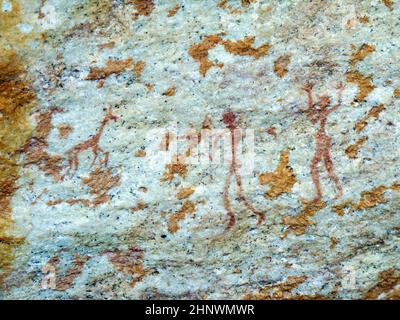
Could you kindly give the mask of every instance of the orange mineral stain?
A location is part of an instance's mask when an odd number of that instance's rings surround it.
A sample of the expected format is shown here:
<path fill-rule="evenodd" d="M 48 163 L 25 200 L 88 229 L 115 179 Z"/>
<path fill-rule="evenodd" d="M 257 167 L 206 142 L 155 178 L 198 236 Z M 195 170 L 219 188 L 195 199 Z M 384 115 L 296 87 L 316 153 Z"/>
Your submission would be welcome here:
<path fill-rule="evenodd" d="M 281 239 L 286 238 L 291 232 L 297 236 L 303 235 L 306 231 L 309 226 L 315 224 L 311 218 L 318 212 L 326 207 L 327 205 L 326 203 L 320 200 L 313 200 L 309 202 L 304 201 L 302 211 L 298 215 L 294 216 L 287 216 L 282 218 L 282 223 L 287 226 L 288 226 L 284 233 L 282 234 Z"/>
<path fill-rule="evenodd" d="M 125 275 L 130 276 L 130 285 L 132 288 L 146 276 L 151 272 L 145 268 L 143 263 L 144 255 L 144 251 L 135 247 L 132 247 L 125 251 L 117 249 L 104 252 L 110 262 L 117 271 Z"/>
<path fill-rule="evenodd" d="M 395 184 L 390 186 L 386 186 L 382 185 L 374 188 L 368 191 L 363 191 L 360 196 L 360 200 L 356 203 L 350 202 L 352 201 L 347 201 L 339 205 L 334 206 L 333 209 L 338 215 L 343 215 L 347 213 L 351 213 L 357 210 L 364 210 L 369 209 L 375 207 L 380 204 L 386 203 L 387 199 L 385 198 L 384 193 L 388 190 L 400 190 L 400 184 Z"/>
<path fill-rule="evenodd" d="M 350 71 L 346 73 L 346 81 L 353 84 L 357 85 L 359 90 L 356 99 L 357 102 L 361 102 L 373 91 L 375 87 L 372 82 L 372 76 L 366 76 L 361 73 L 358 71 Z"/>
<path fill-rule="evenodd" d="M 27 40 L 33 38 L 33 34 L 22 34 L 17 25 L 22 22 L 20 0 L 11 0 L 12 11 L 8 12 L 0 11 L 0 110 L 0 196 L 0 288 L 12 269 L 16 248 L 24 242 L 24 238 L 11 235 L 14 225 L 12 214 L 11 200 L 18 187 L 18 180 L 20 173 L 20 157 L 21 149 L 34 131 L 29 122 L 29 115 L 36 102 L 36 96 L 28 73 L 26 62 L 16 53 L 25 47 Z"/>
<path fill-rule="evenodd" d="M 217 46 L 221 41 L 220 35 L 209 35 L 204 38 L 200 43 L 192 45 L 189 49 L 188 52 L 191 57 L 199 63 L 199 71 L 203 78 L 211 67 L 216 66 L 221 68 L 224 64 L 216 64 L 209 59 L 208 55 L 208 51 Z"/>
<path fill-rule="evenodd" d="M 182 206 L 177 213 L 172 214 L 168 222 L 168 230 L 170 233 L 174 233 L 178 231 L 179 229 L 179 222 L 184 219 L 187 215 L 194 213 L 196 210 L 195 204 L 191 201 L 186 201 Z"/>
<path fill-rule="evenodd" d="M 174 96 L 176 93 L 176 87 L 174 86 L 169 87 L 166 91 L 165 90 L 162 94 L 162 95 L 170 97 L 170 96 Z"/>
<path fill-rule="evenodd" d="M 363 44 L 358 50 L 352 53 L 350 61 L 350 65 L 353 66 L 357 63 L 365 59 L 368 55 L 372 54 L 375 50 L 375 45 Z"/>
<path fill-rule="evenodd" d="M 391 11 L 394 9 L 394 4 L 393 0 L 381 0 L 386 7 Z"/>
<path fill-rule="evenodd" d="M 103 67 L 91 67 L 89 73 L 86 78 L 86 80 L 103 80 L 107 78 L 112 75 L 116 75 L 117 76 L 121 74 L 123 72 L 127 70 L 132 68 L 134 66 L 134 62 L 132 57 L 122 60 L 117 60 L 111 59 L 107 60 L 105 66 Z"/>
<path fill-rule="evenodd" d="M 74 257 L 73 262 L 73 266 L 67 269 L 64 275 L 60 275 L 59 269 L 60 259 L 58 256 L 55 256 L 48 261 L 45 271 L 54 271 L 55 275 L 55 281 L 53 290 L 60 291 L 65 291 L 73 287 L 73 283 L 78 276 L 82 274 L 84 266 L 89 259 L 89 256 L 82 256 L 78 254 Z"/>
<path fill-rule="evenodd" d="M 135 20 L 142 16 L 148 17 L 152 13 L 155 8 L 155 5 L 153 0 L 130 0 L 129 3 L 133 4 L 136 11 L 133 15 L 133 17 Z"/>
<path fill-rule="evenodd" d="M 289 164 L 289 151 L 281 151 L 280 157 L 279 164 L 274 172 L 264 173 L 259 176 L 259 181 L 261 185 L 269 184 L 270 187 L 266 194 L 264 195 L 270 199 L 278 198 L 277 197 L 284 193 L 290 192 L 293 186 L 297 181 L 292 169 Z"/>
<path fill-rule="evenodd" d="M 246 300 L 282 300 L 293 299 L 294 297 L 291 291 L 296 288 L 307 280 L 307 276 L 288 276 L 288 278 L 284 281 L 276 284 L 268 285 L 254 293 L 245 295 L 244 298 Z"/>
<path fill-rule="evenodd" d="M 180 8 L 180 4 L 177 4 L 169 10 L 167 14 L 168 17 L 174 17 L 172 16 L 176 15 Z"/>
<path fill-rule="evenodd" d="M 280 78 L 283 78 L 288 72 L 288 66 L 290 63 L 290 55 L 284 55 L 275 60 L 274 65 L 274 71 L 276 75 Z"/>
<path fill-rule="evenodd" d="M 185 199 L 187 198 L 195 192 L 195 189 L 192 187 L 187 187 L 185 188 L 181 188 L 176 195 L 176 198 L 179 200 Z"/>
<path fill-rule="evenodd" d="M 268 53 L 271 46 L 268 44 L 264 44 L 258 47 L 254 47 L 255 37 L 251 36 L 246 37 L 242 40 L 233 41 L 231 40 L 225 40 L 221 37 L 223 34 L 218 35 L 210 35 L 205 37 L 199 44 L 195 44 L 190 47 L 188 51 L 189 55 L 195 60 L 199 63 L 200 74 L 204 77 L 209 69 L 214 66 L 219 67 L 223 67 L 223 63 L 216 64 L 209 59 L 208 55 L 208 51 L 212 49 L 218 45 L 222 45 L 224 47 L 225 51 L 234 55 L 254 57 L 256 60 Z"/>
<path fill-rule="evenodd" d="M 365 136 L 358 139 L 355 143 L 348 146 L 345 150 L 346 155 L 351 159 L 356 159 L 359 151 L 360 149 L 363 145 L 368 139 L 369 138 Z"/>
<path fill-rule="evenodd" d="M 356 131 L 360 132 L 367 126 L 368 122 L 371 118 L 378 119 L 380 114 L 384 109 L 385 111 L 385 106 L 382 104 L 381 104 L 371 108 L 368 112 L 366 116 L 364 116 L 361 120 L 356 123 L 355 127 Z"/>
<path fill-rule="evenodd" d="M 400 296 L 400 290 L 398 287 L 400 284 L 400 273 L 395 270 L 394 268 L 390 268 L 379 273 L 379 275 L 377 283 L 367 291 L 363 298 L 363 299 L 368 300 L 375 300 L 379 298 L 383 294 L 387 294 L 386 299 L 392 300 L 398 300 Z"/>

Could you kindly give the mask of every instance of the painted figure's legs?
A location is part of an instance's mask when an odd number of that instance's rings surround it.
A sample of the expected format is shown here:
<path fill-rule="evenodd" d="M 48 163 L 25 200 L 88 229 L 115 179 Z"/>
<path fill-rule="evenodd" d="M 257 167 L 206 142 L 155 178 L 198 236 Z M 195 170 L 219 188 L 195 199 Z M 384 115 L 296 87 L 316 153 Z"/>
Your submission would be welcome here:
<path fill-rule="evenodd" d="M 335 198 L 336 199 L 340 198 L 343 194 L 343 189 L 339 180 L 335 172 L 335 171 L 332 160 L 331 159 L 329 149 L 326 149 L 324 153 L 324 160 L 325 166 L 330 178 L 334 183 L 337 191 Z"/>
<path fill-rule="evenodd" d="M 322 193 L 321 189 L 320 178 L 317 166 L 318 166 L 318 164 L 321 160 L 321 154 L 320 150 L 317 150 L 315 155 L 312 161 L 311 166 L 311 171 L 312 179 L 316 189 L 316 196 L 314 199 L 314 201 L 319 201 L 322 197 Z"/>
<path fill-rule="evenodd" d="M 230 187 L 233 174 L 234 171 L 232 167 L 231 167 L 228 175 L 226 179 L 224 188 L 223 197 L 224 206 L 227 212 L 228 217 L 229 219 L 228 224 L 226 228 L 226 230 L 228 230 L 235 224 L 236 220 L 232 209 L 230 204 L 229 197 L 229 189 Z"/>

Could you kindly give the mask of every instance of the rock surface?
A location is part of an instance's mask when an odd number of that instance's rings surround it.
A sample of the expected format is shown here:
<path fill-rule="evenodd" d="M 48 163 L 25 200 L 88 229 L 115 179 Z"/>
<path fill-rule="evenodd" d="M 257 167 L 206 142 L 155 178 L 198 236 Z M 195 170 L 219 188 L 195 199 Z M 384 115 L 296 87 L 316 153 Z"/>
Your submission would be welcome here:
<path fill-rule="evenodd" d="M 399 1 L 206 0 L 95 0 L 1 0 L 0 12 L 0 299 L 400 299 L 400 229 L 399 126 L 400 86 L 398 57 L 400 51 Z"/>

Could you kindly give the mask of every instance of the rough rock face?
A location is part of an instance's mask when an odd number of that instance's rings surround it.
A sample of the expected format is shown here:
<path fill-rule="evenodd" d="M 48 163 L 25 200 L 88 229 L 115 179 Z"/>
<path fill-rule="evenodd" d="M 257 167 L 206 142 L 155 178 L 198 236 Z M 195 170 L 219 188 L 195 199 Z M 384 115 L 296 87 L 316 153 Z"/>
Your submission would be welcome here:
<path fill-rule="evenodd" d="M 400 225 L 399 128 L 400 86 L 398 57 L 400 48 L 399 1 L 206 0 L 130 0 L 1 0 L 0 15 L 0 299 L 231 299 L 400 299 Z"/>

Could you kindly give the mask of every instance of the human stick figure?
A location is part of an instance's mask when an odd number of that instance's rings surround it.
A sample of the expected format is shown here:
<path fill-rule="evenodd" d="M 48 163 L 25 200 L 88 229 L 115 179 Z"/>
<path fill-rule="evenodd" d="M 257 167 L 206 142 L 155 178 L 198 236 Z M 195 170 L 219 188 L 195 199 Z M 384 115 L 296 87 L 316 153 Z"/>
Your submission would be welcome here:
<path fill-rule="evenodd" d="M 315 125 L 319 123 L 319 127 L 315 137 L 316 145 L 315 153 L 310 166 L 312 179 L 316 189 L 316 196 L 313 201 L 319 201 L 322 199 L 322 195 L 320 177 L 317 166 L 323 160 L 326 169 L 330 179 L 334 182 L 337 192 L 335 199 L 340 198 L 343 194 L 343 189 L 339 180 L 335 172 L 335 169 L 331 158 L 330 151 L 332 142 L 332 138 L 326 134 L 326 129 L 327 117 L 341 106 L 342 100 L 342 94 L 345 87 L 342 83 L 337 84 L 338 94 L 338 103 L 330 109 L 329 107 L 331 102 L 329 96 L 325 95 L 318 97 L 318 102 L 314 103 L 312 95 L 313 85 L 309 83 L 304 86 L 303 90 L 306 90 L 308 102 L 308 107 L 305 111 L 308 119 L 311 123 Z"/>
<path fill-rule="evenodd" d="M 258 216 L 258 223 L 256 224 L 261 224 L 265 219 L 265 215 L 261 212 L 255 209 L 245 195 L 243 190 L 241 176 L 239 172 L 239 168 L 240 166 L 237 159 L 237 146 L 241 139 L 241 135 L 240 128 L 236 124 L 236 115 L 233 111 L 228 111 L 223 114 L 223 121 L 226 125 L 229 130 L 230 134 L 231 142 L 231 161 L 228 174 L 226 178 L 225 183 L 223 194 L 223 200 L 225 209 L 226 209 L 229 221 L 227 226 L 226 231 L 233 227 L 236 222 L 235 216 L 229 200 L 229 190 L 232 183 L 232 178 L 235 177 L 236 181 L 237 189 L 237 193 L 239 197 L 243 202 L 248 209 Z"/>

